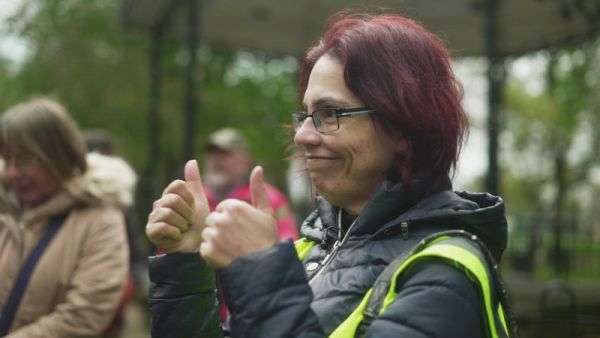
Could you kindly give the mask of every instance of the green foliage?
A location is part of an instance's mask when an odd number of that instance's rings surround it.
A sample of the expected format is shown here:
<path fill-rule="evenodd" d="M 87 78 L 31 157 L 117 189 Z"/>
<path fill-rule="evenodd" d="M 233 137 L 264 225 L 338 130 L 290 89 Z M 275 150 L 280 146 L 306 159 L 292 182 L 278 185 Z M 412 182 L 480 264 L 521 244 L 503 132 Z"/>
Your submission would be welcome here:
<path fill-rule="evenodd" d="M 518 198 L 519 194 L 530 195 L 524 191 L 510 187 L 522 186 L 525 191 L 532 185 L 538 186 L 538 190 L 546 184 L 558 184 L 558 161 L 565 164 L 564 176 L 561 183 L 565 185 L 567 190 L 572 186 L 587 179 L 589 171 L 600 163 L 597 151 L 600 142 L 600 125 L 598 97 L 600 75 L 594 65 L 600 56 L 599 40 L 574 47 L 559 50 L 547 59 L 547 78 L 545 91 L 536 95 L 529 93 L 524 82 L 513 78 L 508 84 L 506 91 L 507 130 L 504 136 L 508 142 L 503 145 L 508 152 L 504 168 L 507 176 L 506 184 L 511 198 Z"/>
<path fill-rule="evenodd" d="M 504 197 L 513 222 L 509 246 L 517 255 L 522 254 L 534 259 L 532 267 L 534 273 L 542 277 L 549 277 L 550 270 L 554 276 L 574 278 L 598 278 L 600 271 L 592 264 L 586 252 L 599 252 L 600 244 L 594 237 L 594 231 L 598 231 L 596 219 L 600 217 L 596 196 L 598 180 L 591 179 L 600 164 L 600 97 L 600 72 L 597 65 L 600 58 L 600 38 L 579 45 L 552 51 L 546 55 L 546 78 L 544 90 L 534 93 L 529 88 L 526 80 L 511 79 L 506 89 L 507 130 L 504 135 Z"/>
<path fill-rule="evenodd" d="M 118 22 L 120 1 L 30 0 L 25 2 L 21 11 L 10 20 L 10 31 L 27 41 L 30 54 L 16 74 L 8 74 L 0 61 L 0 89 L 4 90 L 0 102 L 0 110 L 36 95 L 47 95 L 59 100 L 68 108 L 82 129 L 95 128 L 105 129 L 114 135 L 120 154 L 131 162 L 136 170 L 142 174 L 152 165 L 156 177 L 146 178 L 160 187 L 175 177 L 181 175 L 184 127 L 186 62 L 188 51 L 184 41 L 164 39 L 161 50 L 160 135 L 148 135 L 149 74 L 150 42 L 149 34 L 126 31 Z M 295 59 L 270 59 L 263 55 L 242 51 L 223 51 L 201 46 L 198 51 L 197 70 L 197 107 L 195 149 L 202 160 L 202 144 L 210 132 L 225 126 L 232 126 L 243 130 L 249 138 L 256 161 L 265 167 L 268 179 L 274 184 L 283 187 L 285 183 L 284 173 L 287 169 L 286 152 L 289 135 L 282 126 L 289 120 L 289 112 L 297 107 L 295 71 L 297 67 Z M 157 153 L 149 153 L 149 141 L 155 137 L 159 138 L 160 148 Z"/>
<path fill-rule="evenodd" d="M 30 50 L 30 56 L 11 80 L 10 101 L 2 102 L 2 109 L 36 95 L 51 96 L 64 104 L 78 122 L 81 128 L 104 128 L 114 134 L 117 142 L 136 168 L 145 160 L 139 150 L 142 140 L 147 137 L 144 127 L 145 93 L 147 79 L 146 58 L 147 43 L 144 39 L 128 37 L 116 22 L 116 4 L 107 2 L 69 1 L 27 1 L 21 12 L 12 19 L 13 31 L 26 40 Z M 138 151 L 128 151 L 136 147 Z"/>
<path fill-rule="evenodd" d="M 514 177 L 509 170 L 503 177 L 503 193 L 507 201 L 507 213 L 514 215 L 518 215 L 529 214 L 545 208 L 540 197 L 540 192 L 546 180 L 541 176 L 532 175 L 527 177 Z"/>

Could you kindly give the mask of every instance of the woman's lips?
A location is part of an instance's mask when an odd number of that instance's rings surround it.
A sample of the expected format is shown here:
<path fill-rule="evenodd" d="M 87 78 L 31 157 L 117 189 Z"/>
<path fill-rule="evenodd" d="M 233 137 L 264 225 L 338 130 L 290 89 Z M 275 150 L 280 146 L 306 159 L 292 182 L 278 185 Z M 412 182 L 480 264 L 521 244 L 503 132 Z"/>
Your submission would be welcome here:
<path fill-rule="evenodd" d="M 317 156 L 306 156 L 306 165 L 309 170 L 315 170 L 323 168 L 331 165 L 332 161 L 336 160 L 337 159 L 333 157 Z"/>

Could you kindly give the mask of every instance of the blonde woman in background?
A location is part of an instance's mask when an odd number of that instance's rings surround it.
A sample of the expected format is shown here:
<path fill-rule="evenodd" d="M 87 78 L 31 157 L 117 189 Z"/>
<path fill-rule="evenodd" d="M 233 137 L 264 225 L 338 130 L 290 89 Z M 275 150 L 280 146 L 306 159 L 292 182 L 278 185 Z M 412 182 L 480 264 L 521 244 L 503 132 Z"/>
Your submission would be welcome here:
<path fill-rule="evenodd" d="M 0 153 L 4 161 L 2 187 L 0 199 L 0 291 L 0 331 L 4 324 L 7 337 L 100 337 L 113 317 L 123 292 L 128 270 L 128 249 L 123 214 L 119 207 L 119 187 L 110 183 L 116 172 L 106 174 L 101 160 L 86 161 L 86 150 L 80 131 L 64 107 L 50 99 L 36 99 L 13 106 L 0 117 Z M 48 242 L 31 270 L 28 282 L 23 282 L 23 271 L 32 265 L 30 258 L 40 242 Z M 19 288 L 25 286 L 19 301 L 13 301 Z M 11 305 L 14 310 L 12 316 L 9 312 Z M 52 230 L 54 235 L 47 239 Z"/>

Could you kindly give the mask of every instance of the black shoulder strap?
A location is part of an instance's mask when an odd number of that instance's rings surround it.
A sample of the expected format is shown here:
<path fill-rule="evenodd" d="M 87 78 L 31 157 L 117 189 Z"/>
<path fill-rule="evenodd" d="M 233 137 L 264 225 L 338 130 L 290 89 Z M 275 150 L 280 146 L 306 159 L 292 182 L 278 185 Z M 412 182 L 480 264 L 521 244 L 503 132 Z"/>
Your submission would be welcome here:
<path fill-rule="evenodd" d="M 27 286 L 31 275 L 39 259 L 53 238 L 60 228 L 66 218 L 67 214 L 64 214 L 53 218 L 45 233 L 33 249 L 19 273 L 14 283 L 6 303 L 0 314 L 0 337 L 1 337 L 7 334 L 10 328 L 23 294 Z"/>

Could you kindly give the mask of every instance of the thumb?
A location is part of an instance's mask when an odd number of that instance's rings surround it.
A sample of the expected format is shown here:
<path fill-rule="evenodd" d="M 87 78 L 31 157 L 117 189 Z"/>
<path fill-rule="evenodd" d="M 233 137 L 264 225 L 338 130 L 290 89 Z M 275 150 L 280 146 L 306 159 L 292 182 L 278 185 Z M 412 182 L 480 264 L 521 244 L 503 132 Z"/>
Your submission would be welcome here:
<path fill-rule="evenodd" d="M 263 178 L 264 172 L 262 166 L 256 166 L 252 171 L 250 178 L 251 198 L 253 206 L 261 210 L 272 214 L 274 213 L 269 201 L 266 186 Z"/>
<path fill-rule="evenodd" d="M 186 182 L 192 191 L 195 201 L 199 198 L 204 198 L 204 193 L 202 181 L 199 170 L 198 164 L 196 160 L 190 160 L 185 164 L 184 171 L 184 177 Z"/>

